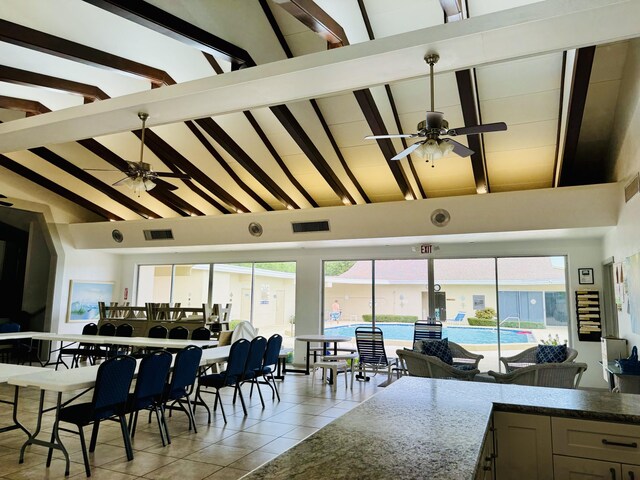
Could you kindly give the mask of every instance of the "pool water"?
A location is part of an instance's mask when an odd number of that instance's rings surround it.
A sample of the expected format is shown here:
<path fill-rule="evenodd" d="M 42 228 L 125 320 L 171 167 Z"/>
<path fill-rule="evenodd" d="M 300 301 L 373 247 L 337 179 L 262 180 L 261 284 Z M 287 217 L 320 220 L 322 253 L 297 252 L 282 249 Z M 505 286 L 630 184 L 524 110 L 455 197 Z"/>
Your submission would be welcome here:
<path fill-rule="evenodd" d="M 446 337 L 451 341 L 460 344 L 497 344 L 497 329 L 484 327 L 485 328 L 469 327 L 454 327 L 448 328 L 444 326 L 442 332 L 442 338 Z M 376 326 L 382 329 L 383 333 L 385 339 L 394 340 L 402 340 L 411 341 L 413 337 L 414 324 L 410 323 L 378 323 Z M 509 343 L 525 343 L 534 342 L 533 336 L 530 331 L 525 330 L 509 329 L 502 328 L 500 331 L 500 340 L 502 344 Z M 324 334 L 351 336 L 349 337 L 355 337 L 355 328 L 367 326 L 370 328 L 371 324 L 361 323 L 363 324 L 353 324 L 344 326 L 330 327 L 325 328 Z"/>

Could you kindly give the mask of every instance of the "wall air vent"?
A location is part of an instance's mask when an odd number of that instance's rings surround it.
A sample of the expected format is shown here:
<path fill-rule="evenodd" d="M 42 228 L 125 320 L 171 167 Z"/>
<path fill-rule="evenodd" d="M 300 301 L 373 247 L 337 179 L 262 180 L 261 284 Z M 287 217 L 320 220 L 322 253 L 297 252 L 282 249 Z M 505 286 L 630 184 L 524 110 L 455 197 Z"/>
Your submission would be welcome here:
<path fill-rule="evenodd" d="M 169 229 L 165 230 L 144 230 L 144 234 L 145 240 L 170 240 L 175 239 L 173 235 L 172 230 Z"/>
<path fill-rule="evenodd" d="M 328 221 L 317 221 L 313 222 L 292 222 L 293 233 L 317 232 L 328 231 L 330 230 Z"/>
<path fill-rule="evenodd" d="M 633 198 L 636 194 L 640 192 L 640 174 L 636 174 L 630 183 L 625 186 L 625 203 L 629 202 L 631 198 Z"/>

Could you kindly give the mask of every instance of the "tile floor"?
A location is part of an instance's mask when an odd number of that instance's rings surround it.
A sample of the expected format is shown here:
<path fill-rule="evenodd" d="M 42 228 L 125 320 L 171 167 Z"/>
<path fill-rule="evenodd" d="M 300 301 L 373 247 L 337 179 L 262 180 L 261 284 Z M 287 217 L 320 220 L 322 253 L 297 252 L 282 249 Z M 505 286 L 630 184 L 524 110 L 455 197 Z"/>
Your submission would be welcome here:
<path fill-rule="evenodd" d="M 127 463 L 118 422 L 102 422 L 95 454 L 90 454 L 92 478 L 96 480 L 153 479 L 176 479 L 185 480 L 208 479 L 230 480 L 240 478 L 249 471 L 270 460 L 357 405 L 381 389 L 377 385 L 387 379 L 385 375 L 375 377 L 369 382 L 354 382 L 353 390 L 344 388 L 344 378 L 340 375 L 336 393 L 332 392 L 329 385 L 323 385 L 319 374 L 313 384 L 312 377 L 296 374 L 288 374 L 285 381 L 278 381 L 281 402 L 271 401 L 269 387 L 262 386 L 266 407 L 263 411 L 256 391 L 250 401 L 248 384 L 243 389 L 250 413 L 244 417 L 239 399 L 236 406 L 232 405 L 232 388 L 222 392 L 228 422 L 225 426 L 220 412 L 214 413 L 211 424 L 207 424 L 206 411 L 201 406 L 196 410 L 197 434 L 189 431 L 185 413 L 177 411 L 168 420 L 172 441 L 171 445 L 163 448 L 154 417 L 151 424 L 146 423 L 146 415 L 141 414 L 133 444 L 135 458 Z M 18 464 L 19 450 L 27 437 L 19 430 L 0 433 L 0 479 L 64 479 L 64 461 L 61 453 L 54 450 L 54 459 L 50 468 L 45 467 L 47 449 L 33 445 L 27 448 L 24 464 Z M 19 420 L 31 431 L 35 426 L 39 392 L 34 389 L 20 389 Z M 71 456 L 70 478 L 86 478 L 78 436 L 62 432 L 64 443 Z M 11 406 L 0 404 L 0 427 L 10 424 Z M 13 388 L 4 383 L 0 388 L 0 400 L 13 400 Z M 53 416 L 50 412 L 42 422 L 46 437 L 50 435 Z M 207 404 L 212 405 L 215 395 L 206 395 Z M 54 395 L 47 395 L 47 404 L 54 405 Z M 89 438 L 90 427 L 84 430 Z"/>

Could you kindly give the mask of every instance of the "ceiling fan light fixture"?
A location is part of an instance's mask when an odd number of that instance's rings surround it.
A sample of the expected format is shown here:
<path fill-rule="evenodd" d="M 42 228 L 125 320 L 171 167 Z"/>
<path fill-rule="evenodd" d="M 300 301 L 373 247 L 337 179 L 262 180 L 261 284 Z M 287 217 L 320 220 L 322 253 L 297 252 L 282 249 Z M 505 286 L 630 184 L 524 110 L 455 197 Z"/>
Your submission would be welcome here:
<path fill-rule="evenodd" d="M 453 151 L 453 145 L 438 139 L 428 139 L 419 147 L 414 151 L 418 156 L 427 161 L 433 161 L 441 158 Z"/>
<path fill-rule="evenodd" d="M 133 190 L 135 194 L 139 197 L 142 192 L 149 191 L 155 188 L 156 184 L 150 179 L 139 176 L 135 177 L 126 179 L 124 183 L 126 186 Z"/>

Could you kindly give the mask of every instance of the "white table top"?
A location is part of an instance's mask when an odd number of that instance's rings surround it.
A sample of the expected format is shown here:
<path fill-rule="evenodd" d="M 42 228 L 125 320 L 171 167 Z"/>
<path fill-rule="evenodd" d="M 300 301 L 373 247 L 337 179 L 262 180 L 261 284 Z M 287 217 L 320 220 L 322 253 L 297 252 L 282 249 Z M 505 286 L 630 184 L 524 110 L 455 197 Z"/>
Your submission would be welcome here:
<path fill-rule="evenodd" d="M 0 333 L 0 340 L 8 340 L 25 339 L 32 338 L 32 337 L 41 332 L 24 331 L 26 332 L 16 332 L 4 333 Z"/>
<path fill-rule="evenodd" d="M 89 388 L 94 386 L 99 365 L 91 366 L 65 370 L 56 370 L 48 368 L 40 368 L 38 372 L 27 373 L 20 375 L 13 376 L 8 379 L 8 384 L 23 387 L 33 387 L 56 392 L 67 392 L 79 389 Z"/>
<path fill-rule="evenodd" d="M 342 342 L 351 341 L 353 337 L 334 335 L 330 335 L 317 334 L 313 335 L 304 335 L 296 336 L 295 340 L 307 342 Z"/>
<path fill-rule="evenodd" d="M 42 332 L 33 333 L 32 338 L 36 340 L 89 343 L 99 345 L 124 345 L 138 347 L 177 348 L 182 348 L 191 345 L 195 345 L 201 347 L 208 347 L 217 346 L 218 342 L 217 340 L 164 339 L 160 338 L 138 337 L 123 337 L 92 335 L 70 334 L 44 333 Z"/>
<path fill-rule="evenodd" d="M 6 382 L 9 378 L 14 376 L 38 372 L 43 369 L 40 367 L 35 367 L 31 366 L 19 365 L 0 363 L 0 383 Z"/>

